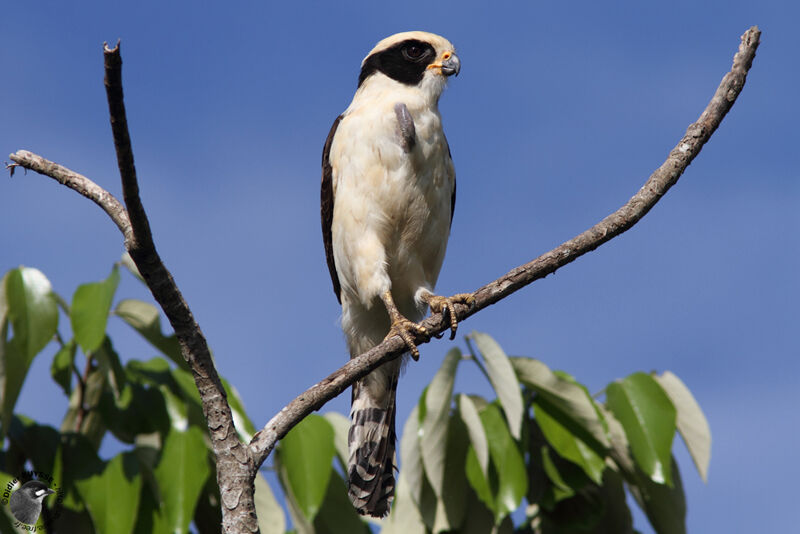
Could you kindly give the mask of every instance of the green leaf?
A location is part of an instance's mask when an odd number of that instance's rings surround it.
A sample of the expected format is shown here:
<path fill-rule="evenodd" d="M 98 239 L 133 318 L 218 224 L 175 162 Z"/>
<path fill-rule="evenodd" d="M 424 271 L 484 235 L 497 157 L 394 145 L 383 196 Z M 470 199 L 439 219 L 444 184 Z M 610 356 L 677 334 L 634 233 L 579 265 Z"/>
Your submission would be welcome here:
<path fill-rule="evenodd" d="M 83 394 L 78 388 L 74 389 L 70 398 L 69 407 L 61 425 L 61 433 L 78 431 L 88 437 L 94 445 L 95 450 L 98 449 L 106 431 L 106 427 L 99 409 L 103 395 L 107 391 L 108 381 L 108 373 L 103 371 L 98 367 L 93 367 L 88 376 Z M 80 427 L 78 427 L 81 412 L 83 412 L 83 417 L 80 421 Z M 83 408 L 80 406 L 83 399 Z"/>
<path fill-rule="evenodd" d="M 495 517 L 498 511 L 494 493 L 489 481 L 489 476 L 485 475 L 482 470 L 476 455 L 474 447 L 470 445 L 467 454 L 465 470 L 468 480 L 476 495 L 492 513 Z"/>
<path fill-rule="evenodd" d="M 427 534 L 427 528 L 420 509 L 425 477 L 420 455 L 419 409 L 423 402 L 424 393 L 418 404 L 414 406 L 403 427 L 400 446 L 401 466 L 396 488 L 396 496 L 390 514 L 381 533 L 392 534 Z"/>
<path fill-rule="evenodd" d="M 542 464 L 545 473 L 553 485 L 553 498 L 555 502 L 572 497 L 575 493 L 575 489 L 571 483 L 564 477 L 550 454 L 550 450 L 547 446 L 543 446 L 540 451 Z"/>
<path fill-rule="evenodd" d="M 627 478 L 635 471 L 635 462 L 631 454 L 630 447 L 624 430 L 621 424 L 607 408 L 601 404 L 598 407 L 603 416 L 608 428 L 609 439 L 611 446 L 609 450 L 609 455 L 613 461 L 613 465 Z"/>
<path fill-rule="evenodd" d="M 558 417 L 559 422 L 593 448 L 599 454 L 609 447 L 609 443 L 604 422 L 598 408 L 585 388 L 569 379 L 558 375 L 549 369 L 543 362 L 530 358 L 511 358 L 512 364 L 521 382 L 548 402 L 552 408 L 560 413 Z"/>
<path fill-rule="evenodd" d="M 23 452 L 26 459 L 30 460 L 35 470 L 49 474 L 53 474 L 53 464 L 60 442 L 60 436 L 57 430 L 47 425 L 40 425 L 27 417 L 15 415 L 9 428 L 8 437 L 9 441 Z"/>
<path fill-rule="evenodd" d="M 429 385 L 423 398 L 425 413 L 421 426 L 420 447 L 422 462 L 428 479 L 437 497 L 441 499 L 443 490 L 447 440 L 448 422 L 452 400 L 452 393 L 456 370 L 462 354 L 458 348 L 453 348 L 446 354 L 440 368 Z"/>
<path fill-rule="evenodd" d="M 639 505 L 643 509 L 655 531 L 660 534 L 686 534 L 686 500 L 677 463 L 671 457 L 672 487 L 656 483 L 651 480 L 640 471 L 637 474 L 637 484 L 628 483 L 628 487 Z"/>
<path fill-rule="evenodd" d="M 420 507 L 424 474 L 420 450 L 420 434 L 419 411 L 425 397 L 421 397 L 419 403 L 413 407 L 412 411 L 405 423 L 401 437 L 400 452 L 402 469 L 400 477 L 405 479 L 405 483 L 410 499 L 415 507 Z"/>
<path fill-rule="evenodd" d="M 0 442 L 11 421 L 15 405 L 33 359 L 52 339 L 57 329 L 58 319 L 58 310 L 50 283 L 40 271 L 32 268 L 21 267 L 10 271 L 0 280 L 0 394 L 2 400 L 2 406 L 0 410 Z M 13 330 L 13 338 L 9 339 L 9 329 Z"/>
<path fill-rule="evenodd" d="M 469 444 L 467 430 L 465 426 L 458 417 L 451 417 L 446 423 L 448 427 L 448 434 L 442 494 L 437 503 L 433 532 L 458 531 L 462 526 L 466 510 L 468 485 L 464 468 Z"/>
<path fill-rule="evenodd" d="M 257 473 L 255 480 L 255 503 L 258 520 L 259 529 L 262 534 L 282 534 L 285 532 L 286 522 L 284 514 L 282 509 L 265 479 L 261 473 Z"/>
<path fill-rule="evenodd" d="M 70 311 L 70 318 L 75 339 L 85 353 L 89 354 L 98 349 L 105 337 L 106 327 L 114 295 L 119 282 L 119 273 L 116 265 L 108 278 L 100 282 L 91 283 L 80 285 L 74 294 Z"/>
<path fill-rule="evenodd" d="M 124 386 L 127 380 L 126 374 L 121 364 L 119 356 L 114 349 L 109 337 L 105 337 L 99 347 L 94 351 L 93 355 L 98 365 L 98 370 L 105 375 L 109 387 L 115 398 L 119 397 Z"/>
<path fill-rule="evenodd" d="M 323 502 L 321 507 L 313 522 L 314 534 L 337 534 L 342 533 L 369 534 L 370 530 L 355 510 L 347 495 L 347 487 L 339 472 L 332 471 Z"/>
<path fill-rule="evenodd" d="M 73 367 L 77 346 L 73 339 L 58 351 L 54 357 L 51 366 L 51 375 L 54 381 L 61 387 L 65 394 L 69 397 L 72 391 L 72 381 Z"/>
<path fill-rule="evenodd" d="M 296 426 L 281 440 L 279 450 L 279 460 L 287 475 L 287 481 L 301 511 L 308 521 L 313 521 L 322 504 L 332 471 L 332 460 L 335 452 L 333 427 L 322 417 L 312 414 L 307 417 Z"/>
<path fill-rule="evenodd" d="M 171 428 L 180 431 L 186 430 L 190 425 L 188 417 L 188 405 L 186 401 L 179 396 L 174 394 L 168 387 L 163 385 L 159 387 L 160 394 L 162 394 L 165 402 L 165 406 L 170 420 Z"/>
<path fill-rule="evenodd" d="M 162 333 L 159 310 L 150 303 L 132 299 L 126 299 L 119 302 L 113 312 L 135 330 L 158 350 L 168 357 L 182 369 L 188 370 L 188 365 L 182 356 L 179 344 L 175 335 L 166 336 Z"/>
<path fill-rule="evenodd" d="M 427 534 L 428 530 L 420 514 L 418 507 L 409 492 L 409 485 L 406 479 L 406 464 L 402 462 L 402 466 L 397 483 L 395 499 L 389 516 L 384 520 L 380 533 L 383 534 Z M 407 424 L 412 419 L 408 418 Z M 401 444 L 401 452 L 403 452 L 403 448 Z"/>
<path fill-rule="evenodd" d="M 640 372 L 631 375 L 622 380 L 611 383 L 606 389 L 607 405 L 622 425 L 637 463 L 646 474 L 655 482 L 668 485 L 672 484 L 670 473 L 672 443 L 676 428 L 676 411 L 671 401 L 659 384 L 648 374 Z"/>
<path fill-rule="evenodd" d="M 29 363 L 52 339 L 58 326 L 58 310 L 51 284 L 42 272 L 33 268 L 21 267 L 10 271 L 5 275 L 0 293 L 0 301 L 6 301 L 2 306 L 12 327 L 16 344 L 21 354 Z M 2 314 L 0 314 L 0 321 L 4 320 Z"/>
<path fill-rule="evenodd" d="M 493 491 L 494 502 L 495 524 L 499 525 L 503 518 L 518 507 L 527 490 L 526 468 L 521 454 L 496 403 L 487 406 L 480 414 L 486 433 L 493 467 L 496 474 L 496 491 Z"/>
<path fill-rule="evenodd" d="M 256 431 L 256 428 L 248 416 L 244 408 L 243 402 L 238 392 L 224 377 L 220 379 L 226 391 L 228 402 L 232 411 L 232 415 L 235 427 L 240 438 L 244 443 L 249 443 Z M 194 392 L 198 390 L 193 380 L 192 385 Z"/>
<path fill-rule="evenodd" d="M 76 486 L 76 481 L 85 480 L 102 473 L 104 464 L 98 457 L 93 445 L 86 436 L 76 433 L 62 431 L 60 447 L 55 456 L 53 467 L 53 476 L 66 491 L 66 495 L 63 504 L 63 509 L 68 509 L 78 513 L 85 512 L 86 508 Z"/>
<path fill-rule="evenodd" d="M 176 392 L 176 394 L 180 394 L 181 397 L 188 402 L 192 402 L 201 405 L 201 399 L 193 377 L 190 372 L 179 369 L 173 369 L 171 372 L 172 377 L 179 388 Z"/>
<path fill-rule="evenodd" d="M 203 428 L 207 425 L 205 417 L 203 413 L 202 404 L 196 384 L 192 375 L 188 372 L 181 369 L 172 369 L 171 374 L 172 380 L 168 380 L 167 386 L 176 396 L 184 401 L 182 412 L 187 419 L 190 425 L 196 425 Z M 237 399 L 228 392 L 230 401 L 236 403 Z M 245 433 L 237 429 L 237 433 L 241 438 Z M 234 420 L 235 422 L 245 424 L 241 421 Z M 249 421 L 245 415 L 245 421 Z"/>
<path fill-rule="evenodd" d="M 633 534 L 631 514 L 627 506 L 624 488 L 620 475 L 612 470 L 607 470 L 604 475 L 602 486 L 588 481 L 583 487 L 576 488 L 573 495 L 561 499 L 550 508 L 543 508 L 539 510 L 541 530 L 545 533 L 568 532 L 584 532 L 594 534 Z"/>
<path fill-rule="evenodd" d="M 681 435 L 703 481 L 707 483 L 707 475 L 711 453 L 711 434 L 709 425 L 699 405 L 689 390 L 679 378 L 669 371 L 665 371 L 661 376 L 655 376 L 657 380 L 669 397 L 677 411 L 677 428 Z"/>
<path fill-rule="evenodd" d="M 191 427 L 182 432 L 173 428 L 167 435 L 163 447 L 161 458 L 154 471 L 162 499 L 161 516 L 168 524 L 171 532 L 185 532 L 193 517 L 196 504 L 210 471 L 206 456 L 207 452 L 202 430 L 197 427 Z"/>
<path fill-rule="evenodd" d="M 152 478 L 151 474 L 144 477 L 144 486 L 141 493 L 139 507 L 137 514 L 137 518 L 134 529 L 134 534 L 172 534 L 175 532 L 170 530 L 169 526 L 165 520 L 161 518 L 159 511 L 159 503 L 157 498 L 153 493 L 158 493 L 157 486 L 153 483 L 148 483 L 148 478 Z"/>
<path fill-rule="evenodd" d="M 495 524 L 493 512 L 489 510 L 473 491 L 468 491 L 468 497 L 465 517 L 463 527 L 459 532 L 461 534 L 512 534 L 513 530 L 512 522 L 510 518 L 505 518 L 499 525 Z"/>
<path fill-rule="evenodd" d="M 220 495 L 215 474 L 215 467 L 211 458 L 209 458 L 211 474 L 208 478 L 205 486 L 198 501 L 193 522 L 194 527 L 197 529 L 197 534 L 219 534 L 222 518 L 220 502 Z M 259 483 L 256 479 L 255 496 L 257 511 L 262 509 L 264 505 L 259 505 L 259 502 L 262 497 L 258 487 Z M 261 532 L 268 533 L 273 532 L 269 529 L 265 530 L 262 526 Z M 272 517 L 268 511 L 263 517 Z M 259 521 L 262 513 L 258 511 Z M 141 534 L 149 534 L 146 531 Z"/>
<path fill-rule="evenodd" d="M 527 462 L 526 460 L 528 483 L 528 491 L 526 498 L 530 505 L 534 504 L 539 505 L 546 497 L 547 493 L 550 489 L 551 484 L 544 469 L 542 458 L 542 450 L 548 447 L 547 441 L 537 423 L 532 416 L 526 413 L 526 418 L 525 427 L 527 431 L 527 452 Z"/>
<path fill-rule="evenodd" d="M 290 531 L 286 534 L 316 534 L 312 523 L 307 520 L 299 507 L 297 499 L 293 494 L 291 488 L 288 478 L 288 471 L 285 466 L 280 463 L 279 455 L 277 455 L 275 465 L 278 471 L 279 477 L 284 494 L 286 507 L 294 529 Z"/>
<path fill-rule="evenodd" d="M 344 472 L 346 472 L 349 455 L 348 437 L 350 422 L 348 418 L 337 412 L 326 412 L 323 416 L 331 425 L 334 431 L 334 442 L 336 453 Z"/>
<path fill-rule="evenodd" d="M 120 262 L 124 267 L 128 269 L 131 274 L 141 282 L 146 285 L 146 283 L 144 279 L 139 272 L 138 268 L 133 260 L 127 251 L 122 254 Z"/>
<path fill-rule="evenodd" d="M 159 357 L 155 357 L 147 361 L 131 360 L 127 362 L 125 368 L 128 380 L 143 383 L 147 383 L 161 385 L 175 385 L 171 374 L 171 370 L 167 361 Z"/>
<path fill-rule="evenodd" d="M 581 467 L 588 477 L 598 484 L 602 482 L 602 476 L 605 466 L 604 457 L 599 455 L 579 437 L 568 430 L 558 419 L 559 414 L 545 398 L 535 398 L 533 404 L 537 422 L 547 440 L 556 452 L 562 457 Z"/>
<path fill-rule="evenodd" d="M 464 423 L 467 429 L 469 438 L 477 461 L 484 476 L 488 476 L 489 451 L 487 438 L 479 414 L 478 410 L 473 401 L 469 396 L 460 393 L 457 398 L 457 403 L 461 419 Z"/>
<path fill-rule="evenodd" d="M 137 516 L 142 480 L 139 471 L 139 465 L 134 453 L 126 452 L 118 455 L 105 464 L 102 472 L 88 478 L 76 481 L 77 488 L 90 513 L 98 534 L 128 534 L 133 532 Z"/>
<path fill-rule="evenodd" d="M 117 400 L 110 392 L 106 392 L 101 399 L 99 409 L 105 424 L 118 440 L 128 443 L 133 443 L 139 434 L 151 434 L 157 432 L 164 435 L 169 431 L 170 421 L 163 392 L 157 387 L 145 386 L 135 383 L 127 385 Z"/>
<path fill-rule="evenodd" d="M 520 439 L 523 413 L 523 404 L 519 382 L 508 357 L 497 342 L 486 333 L 474 332 L 469 335 L 475 342 L 486 363 L 486 369 L 491 383 L 503 408 L 512 435 L 516 439 Z"/>
<path fill-rule="evenodd" d="M 603 515 L 595 526 L 592 532 L 596 534 L 612 533 L 619 534 L 633 534 L 633 523 L 631 513 L 626 501 L 626 496 L 622 477 L 613 470 L 609 469 L 604 472 L 601 490 L 601 500 L 604 504 Z"/>

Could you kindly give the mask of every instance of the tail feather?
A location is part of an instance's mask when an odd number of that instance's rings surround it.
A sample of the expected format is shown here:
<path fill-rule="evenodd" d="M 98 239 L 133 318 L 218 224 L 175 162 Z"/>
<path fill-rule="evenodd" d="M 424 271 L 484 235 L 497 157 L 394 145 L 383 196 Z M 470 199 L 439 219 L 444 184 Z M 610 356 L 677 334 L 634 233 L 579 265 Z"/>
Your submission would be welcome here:
<path fill-rule="evenodd" d="M 391 361 L 388 369 L 380 368 L 374 371 L 378 376 L 369 375 L 354 385 L 351 412 L 351 424 L 348 436 L 350 455 L 348 463 L 349 496 L 359 514 L 382 517 L 388 514 L 394 497 L 395 487 L 394 473 L 396 460 L 395 449 L 396 438 L 395 427 L 395 401 L 399 370 Z M 390 386 L 386 394 L 376 397 L 370 382 L 378 377 L 390 379 Z M 379 376 L 387 372 L 389 376 Z"/>
<path fill-rule="evenodd" d="M 400 358 L 382 365 L 354 384 L 352 389 L 351 424 L 348 436 L 350 454 L 348 462 L 349 497 L 359 514 L 382 518 L 388 514 L 395 494 L 396 446 L 396 434 L 395 430 L 396 408 L 395 403 L 398 381 L 402 365 L 407 356 Z M 342 297 L 342 324 L 351 357 L 356 357 L 380 343 L 389 331 L 390 323 L 388 314 L 382 311 L 380 302 L 377 297 L 372 308 L 362 306 L 343 290 Z M 419 320 L 424 310 L 417 309 L 413 296 L 405 299 L 395 294 L 395 301 L 402 313 L 411 320 Z"/>

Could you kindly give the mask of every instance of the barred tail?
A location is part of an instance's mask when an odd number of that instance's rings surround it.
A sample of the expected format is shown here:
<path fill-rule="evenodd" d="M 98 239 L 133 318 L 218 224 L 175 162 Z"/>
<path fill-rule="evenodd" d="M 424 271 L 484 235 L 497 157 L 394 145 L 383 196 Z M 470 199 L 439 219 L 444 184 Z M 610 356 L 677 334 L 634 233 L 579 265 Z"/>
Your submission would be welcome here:
<path fill-rule="evenodd" d="M 355 508 L 360 514 L 381 517 L 387 515 L 394 497 L 395 487 L 395 402 L 399 371 L 399 359 L 383 365 L 354 385 L 351 409 L 351 424 L 348 437 L 350 453 L 348 464 L 349 496 Z"/>

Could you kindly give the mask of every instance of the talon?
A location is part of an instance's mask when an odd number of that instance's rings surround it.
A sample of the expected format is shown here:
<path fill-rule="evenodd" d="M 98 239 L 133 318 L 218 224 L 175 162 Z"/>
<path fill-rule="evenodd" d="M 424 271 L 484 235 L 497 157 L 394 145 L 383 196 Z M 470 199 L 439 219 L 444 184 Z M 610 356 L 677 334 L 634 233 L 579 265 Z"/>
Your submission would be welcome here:
<path fill-rule="evenodd" d="M 423 297 L 434 313 L 441 313 L 449 317 L 450 327 L 451 332 L 450 339 L 455 339 L 458 326 L 454 305 L 457 303 L 464 304 L 471 307 L 475 303 L 475 299 L 473 295 L 469 293 L 460 293 L 450 297 L 446 297 L 430 294 Z"/>
<path fill-rule="evenodd" d="M 420 354 L 414 342 L 411 332 L 412 331 L 416 334 L 425 336 L 429 336 L 427 329 L 409 320 L 398 313 L 397 316 L 392 318 L 392 324 L 388 333 L 385 339 L 391 338 L 396 335 L 402 338 L 409 350 L 413 359 L 418 362 Z"/>
<path fill-rule="evenodd" d="M 391 326 L 389 331 L 384 339 L 388 339 L 396 335 L 402 338 L 409 350 L 413 359 L 417 362 L 420 355 L 411 332 L 420 336 L 430 337 L 428 330 L 424 327 L 411 321 L 402 315 L 396 307 L 394 303 L 390 292 L 388 291 L 381 296 L 391 319 Z"/>

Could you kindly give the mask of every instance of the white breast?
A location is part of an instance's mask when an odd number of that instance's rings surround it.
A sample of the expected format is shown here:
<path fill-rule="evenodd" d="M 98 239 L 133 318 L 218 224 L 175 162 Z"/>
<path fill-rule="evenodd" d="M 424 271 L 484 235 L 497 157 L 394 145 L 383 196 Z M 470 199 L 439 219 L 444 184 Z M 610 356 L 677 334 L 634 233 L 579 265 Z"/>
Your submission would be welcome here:
<path fill-rule="evenodd" d="M 416 88 L 408 88 L 391 80 L 379 82 L 360 89 L 338 126 L 331 148 L 334 200 L 332 231 L 334 257 L 343 293 L 369 307 L 380 294 L 390 289 L 400 309 L 415 305 L 414 296 L 420 288 L 433 289 L 444 257 L 451 216 L 451 201 L 455 177 L 436 104 Z M 404 150 L 399 137 L 394 107 L 397 102 L 405 103 L 414 121 L 417 142 L 409 153 Z"/>

